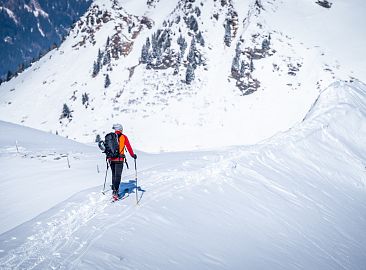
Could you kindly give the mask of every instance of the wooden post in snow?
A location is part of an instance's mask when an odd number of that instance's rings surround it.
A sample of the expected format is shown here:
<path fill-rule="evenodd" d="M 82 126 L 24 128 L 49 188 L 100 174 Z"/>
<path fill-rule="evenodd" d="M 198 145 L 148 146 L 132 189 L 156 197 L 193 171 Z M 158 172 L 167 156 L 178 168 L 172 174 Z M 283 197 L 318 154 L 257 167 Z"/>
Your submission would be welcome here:
<path fill-rule="evenodd" d="M 68 168 L 71 168 L 69 160 L 68 153 L 66 157 L 67 157 Z"/>

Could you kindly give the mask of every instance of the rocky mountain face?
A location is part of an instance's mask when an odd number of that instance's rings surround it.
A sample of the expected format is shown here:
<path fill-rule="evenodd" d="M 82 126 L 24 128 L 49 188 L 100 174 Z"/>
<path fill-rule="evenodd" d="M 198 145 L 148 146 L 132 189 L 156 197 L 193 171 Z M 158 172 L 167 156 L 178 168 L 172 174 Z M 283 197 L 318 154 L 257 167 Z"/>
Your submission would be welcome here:
<path fill-rule="evenodd" d="M 133 1 L 121 0 L 95 0 L 84 15 L 78 20 L 62 44 L 47 54 L 17 77 L 1 86 L 0 113 L 2 119 L 45 130 L 85 142 L 91 142 L 106 133 L 115 122 L 120 122 L 141 149 L 154 151 L 177 150 L 238 144 L 254 143 L 269 137 L 278 132 L 290 128 L 302 119 L 322 90 L 335 80 L 353 80 L 350 71 L 343 68 L 335 56 L 328 53 L 327 48 L 317 45 L 297 34 L 304 26 L 303 18 L 310 14 L 324 14 L 330 22 L 337 22 L 337 16 L 332 14 L 334 7 L 325 8 L 316 2 L 302 0 L 296 3 L 291 1 L 259 0 L 148 0 Z M 314 19 L 307 27 L 316 27 L 321 22 Z M 186 138 L 194 133 L 194 140 Z M 295 32 L 290 29 L 288 25 L 294 26 Z M 35 109 L 34 103 L 41 105 Z M 299 17 L 296 12 L 303 12 Z"/>
<path fill-rule="evenodd" d="M 91 4 L 92 0 L 57 0 L 53 1 L 43 0 L 10 0 L 8 1 L 0 1 L 0 77 L 2 79 L 8 79 L 16 72 L 20 72 L 32 62 L 39 58 L 51 49 L 59 45 L 73 23 L 79 19 L 85 12 Z"/>

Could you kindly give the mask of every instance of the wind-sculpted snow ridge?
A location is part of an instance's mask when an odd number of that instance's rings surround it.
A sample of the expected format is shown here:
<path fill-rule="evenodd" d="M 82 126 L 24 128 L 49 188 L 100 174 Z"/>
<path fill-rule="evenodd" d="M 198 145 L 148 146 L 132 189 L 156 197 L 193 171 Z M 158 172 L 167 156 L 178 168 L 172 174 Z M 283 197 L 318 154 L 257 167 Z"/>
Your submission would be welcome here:
<path fill-rule="evenodd" d="M 366 236 L 364 232 L 366 225 L 366 151 L 366 86 L 359 82 L 350 83 L 336 82 L 322 92 L 302 123 L 287 131 L 257 145 L 230 148 L 206 152 L 161 154 L 162 163 L 139 172 L 139 182 L 145 192 L 139 206 L 135 206 L 134 195 L 120 202 L 110 204 L 96 189 L 86 190 L 36 218 L 1 236 L 0 268 L 5 269 L 122 269 L 318 269 L 333 269 L 362 270 L 366 264 Z"/>

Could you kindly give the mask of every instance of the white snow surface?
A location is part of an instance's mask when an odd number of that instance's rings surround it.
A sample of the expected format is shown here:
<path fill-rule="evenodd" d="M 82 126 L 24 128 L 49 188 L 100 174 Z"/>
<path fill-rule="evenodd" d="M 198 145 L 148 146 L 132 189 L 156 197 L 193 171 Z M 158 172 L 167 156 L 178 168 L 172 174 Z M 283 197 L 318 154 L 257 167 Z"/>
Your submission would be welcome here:
<path fill-rule="evenodd" d="M 18 76 L 0 86 L 0 269 L 294 269 L 365 270 L 366 260 L 366 63 L 364 59 L 366 2 L 359 0 L 336 0 L 329 10 L 309 0 L 261 0 L 193 1 L 191 8 L 187 3 L 192 1 L 154 0 L 148 6 L 146 0 L 95 0 L 88 12 L 80 19 L 60 47 L 51 51 Z M 181 34 L 189 44 L 182 61 L 187 58 L 192 33 L 182 18 L 194 13 L 206 46 L 196 46 L 206 61 L 206 65 L 197 67 L 192 85 L 184 84 L 185 67 L 183 62 L 177 75 L 173 75 L 173 68 L 154 70 L 139 62 L 142 44 L 159 29 L 170 29 L 173 51 L 178 49 L 177 38 Z M 138 205 L 136 199 L 134 161 L 129 157 L 130 170 L 124 169 L 120 190 L 127 188 L 126 198 L 111 204 L 111 190 L 102 195 L 106 173 L 105 157 L 93 142 L 97 134 L 102 136 L 109 131 L 113 123 L 121 123 L 137 155 Z M 244 50 L 259 48 L 263 39 L 271 34 L 271 53 L 263 58 L 253 60 L 255 68 L 251 75 L 260 81 L 259 90 L 243 96 L 230 72 L 237 42 L 242 52 L 241 57 L 245 59 Z M 95 79 L 90 75 L 99 50 L 106 51 L 106 39 L 113 36 L 131 50 L 102 69 Z M 223 44 L 225 20 L 234 13 L 231 47 Z M 64 102 L 72 111 L 72 119 L 59 119 Z M 108 72 L 112 84 L 105 90 L 104 79 Z M 87 92 L 90 102 L 82 105 L 82 96 Z M 106 184 L 107 190 L 112 178 L 109 169 Z M 147 28 L 146 20 L 151 20 L 151 29 Z M 259 2 L 264 8 L 255 8 Z M 202 14 L 197 16 L 196 6 Z"/>
<path fill-rule="evenodd" d="M 154 154 L 137 153 L 138 184 L 144 192 L 139 191 L 140 203 L 136 205 L 134 190 L 125 200 L 110 204 L 110 195 L 100 194 L 104 177 L 103 156 L 92 148 L 49 134 L 1 122 L 0 148 L 0 200 L 1 204 L 0 269 L 333 269 L 364 269 L 366 262 L 366 87 L 362 82 L 349 83 L 337 82 L 322 91 L 302 121 L 289 130 L 253 146 L 239 146 L 213 150 Z M 130 161 L 130 169 L 123 174 L 123 185 L 134 179 L 134 171 Z M 54 158 L 68 153 L 72 168 L 68 168 L 65 158 Z M 100 164 L 100 174 L 96 170 L 96 164 Z M 14 144 L 17 139 L 18 153 Z"/>

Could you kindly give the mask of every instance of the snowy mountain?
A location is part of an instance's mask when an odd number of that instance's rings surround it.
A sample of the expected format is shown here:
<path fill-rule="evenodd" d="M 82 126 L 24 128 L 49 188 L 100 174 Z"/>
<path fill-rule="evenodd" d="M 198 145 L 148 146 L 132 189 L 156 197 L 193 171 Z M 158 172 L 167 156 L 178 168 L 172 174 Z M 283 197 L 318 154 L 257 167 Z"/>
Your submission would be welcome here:
<path fill-rule="evenodd" d="M 363 58 L 366 41 L 365 17 L 366 3 L 360 0 L 345 1 L 305 0 L 95 0 L 61 44 L 14 78 L 0 86 L 0 222 L 0 269 L 295 269 L 364 270 L 366 263 L 366 83 L 366 65 Z M 125 194 L 122 200 L 111 203 L 111 173 L 106 166 L 105 157 L 94 144 L 95 137 L 109 132 L 113 123 L 122 123 L 134 150 L 138 149 L 136 163 L 128 157 L 129 169 L 124 168 L 120 190 Z"/>
<path fill-rule="evenodd" d="M 13 0 L 9 1 L 0 1 L 0 79 L 8 79 L 16 72 L 20 72 L 32 62 L 51 49 L 56 47 L 61 43 L 63 38 L 67 33 L 73 22 L 79 19 L 85 12 L 92 2 L 91 0 L 61 0 L 46 1 L 42 0 Z"/>
<path fill-rule="evenodd" d="M 323 90 L 303 120 L 292 129 L 254 146 L 240 146 L 208 151 L 196 151 L 150 155 L 139 152 L 138 167 L 139 184 L 144 192 L 139 191 L 140 204 L 136 205 L 134 191 L 125 199 L 112 204 L 109 197 L 100 193 L 105 168 L 98 174 L 95 165 L 102 161 L 91 148 L 50 134 L 1 122 L 0 147 L 0 202 L 1 208 L 0 269 L 244 269 L 343 269 L 362 270 L 366 264 L 366 235 L 364 231 L 366 224 L 366 151 L 366 85 L 360 82 L 348 83 L 338 82 Z M 124 173 L 122 188 L 127 187 L 135 174 L 131 169 Z M 65 154 L 69 156 L 71 168 L 67 166 Z M 17 139 L 18 153 L 13 141 Z"/>
<path fill-rule="evenodd" d="M 64 42 L 14 79 L 0 86 L 0 118 L 4 120 L 59 134 L 83 142 L 93 142 L 98 134 L 103 136 L 115 122 L 121 122 L 139 149 L 151 151 L 183 150 L 255 143 L 288 129 L 301 120 L 320 92 L 333 82 L 339 80 L 349 81 L 356 77 L 365 81 L 366 67 L 360 56 L 365 44 L 365 29 L 361 27 L 366 4 L 362 1 L 355 0 L 346 4 L 340 1 L 327 8 L 313 1 L 276 1 L 264 0 L 260 1 L 208 0 L 204 1 L 162 0 L 158 1 L 96 0 L 76 24 Z M 352 31 L 352 39 L 345 38 Z M 341 13 L 344 21 L 338 20 Z"/>

